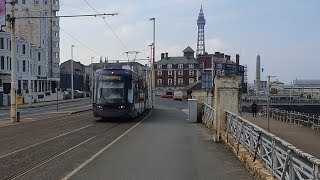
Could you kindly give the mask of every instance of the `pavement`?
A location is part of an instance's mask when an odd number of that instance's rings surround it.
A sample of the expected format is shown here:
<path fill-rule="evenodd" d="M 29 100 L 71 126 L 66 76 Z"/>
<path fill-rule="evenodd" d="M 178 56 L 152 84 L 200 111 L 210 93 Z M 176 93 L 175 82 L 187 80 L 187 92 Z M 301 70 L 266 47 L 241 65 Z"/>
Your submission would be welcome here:
<path fill-rule="evenodd" d="M 158 104 L 150 116 L 134 129 L 82 168 L 77 168 L 71 179 L 128 179 L 132 180 L 137 179 L 141 180 L 164 179 L 184 180 L 191 179 L 254 179 L 245 168 L 225 146 L 221 143 L 213 143 L 211 134 L 207 128 L 201 124 L 186 122 L 187 115 L 176 107 L 170 105 L 171 100 L 167 100 L 168 104 Z M 185 107 L 186 101 L 184 105 L 181 103 L 181 108 Z"/>
<path fill-rule="evenodd" d="M 32 108 L 48 106 L 57 104 L 57 101 L 50 101 L 46 102 L 42 102 L 34 103 L 30 105 L 28 104 L 18 105 L 18 109 L 23 109 Z M 58 104 L 62 104 L 67 103 L 80 101 L 85 100 L 91 99 L 89 98 L 76 98 L 78 99 L 74 99 L 60 100 L 59 99 Z M 4 106 L 0 107 L 0 110 L 10 110 L 10 106 L 2 107 Z"/>
<path fill-rule="evenodd" d="M 270 121 L 269 126 L 270 132 L 298 148 L 307 153 L 308 153 L 317 158 L 320 159 L 320 132 L 306 127 L 295 124 L 283 122 L 270 118 Z M 265 117 L 252 117 L 252 115 L 248 113 L 243 114 L 243 116 L 246 119 L 262 128 L 263 128 L 267 130 L 267 118 Z"/>

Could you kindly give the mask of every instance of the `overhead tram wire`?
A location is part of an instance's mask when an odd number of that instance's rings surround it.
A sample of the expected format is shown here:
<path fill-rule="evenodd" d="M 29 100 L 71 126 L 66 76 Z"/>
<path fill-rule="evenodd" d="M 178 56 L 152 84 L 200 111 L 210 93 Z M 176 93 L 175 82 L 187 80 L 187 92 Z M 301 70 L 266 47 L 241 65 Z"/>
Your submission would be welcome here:
<path fill-rule="evenodd" d="M 73 36 L 64 30 L 60 27 L 59 28 L 59 29 L 68 35 L 79 43 L 84 46 L 88 49 L 90 50 L 99 56 L 103 56 L 101 54 L 94 50 L 89 47 Z"/>
<path fill-rule="evenodd" d="M 106 24 L 115 36 L 120 42 L 125 49 L 129 52 L 129 50 L 125 45 L 123 42 L 114 31 L 107 21 L 106 22 L 105 17 L 102 17 L 102 18 Z M 99 14 L 98 11 L 95 10 L 87 1 L 88 0 L 84 0 L 84 1 L 95 13 Z"/>

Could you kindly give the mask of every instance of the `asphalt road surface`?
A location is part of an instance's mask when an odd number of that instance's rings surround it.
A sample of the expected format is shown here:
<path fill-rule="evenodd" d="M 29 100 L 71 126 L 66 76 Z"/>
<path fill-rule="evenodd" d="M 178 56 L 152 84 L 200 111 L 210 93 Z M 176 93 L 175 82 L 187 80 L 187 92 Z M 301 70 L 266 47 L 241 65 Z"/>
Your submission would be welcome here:
<path fill-rule="evenodd" d="M 190 123 L 185 122 L 187 115 L 179 110 L 171 107 L 169 108 L 158 108 L 154 109 L 151 115 L 138 126 L 112 146 L 94 159 L 77 172 L 71 176 L 71 180 L 109 179 L 151 180 L 183 180 L 226 179 L 249 180 L 253 178 L 245 168 L 235 157 L 222 143 L 213 143 L 210 131 L 202 124 Z"/>
<path fill-rule="evenodd" d="M 54 105 L 45 106 L 41 107 L 28 108 L 20 109 L 18 108 L 19 113 L 20 111 L 20 117 L 32 117 L 36 115 L 42 114 L 46 114 L 51 112 L 55 112 L 57 111 L 57 107 L 55 103 Z M 82 109 L 88 109 L 92 107 L 92 99 L 84 99 L 84 100 L 72 102 L 68 102 L 61 104 L 58 105 L 58 111 L 70 111 Z M 5 120 L 10 118 L 10 109 L 8 110 L 1 110 L 0 113 L 0 120 Z"/>
<path fill-rule="evenodd" d="M 105 146 L 114 140 L 138 122 L 144 116 L 140 116 L 132 121 L 117 120 L 101 121 L 100 118 L 94 118 L 91 111 L 74 114 L 52 114 L 43 120 L 0 127 L 0 179 L 60 179 Z"/>

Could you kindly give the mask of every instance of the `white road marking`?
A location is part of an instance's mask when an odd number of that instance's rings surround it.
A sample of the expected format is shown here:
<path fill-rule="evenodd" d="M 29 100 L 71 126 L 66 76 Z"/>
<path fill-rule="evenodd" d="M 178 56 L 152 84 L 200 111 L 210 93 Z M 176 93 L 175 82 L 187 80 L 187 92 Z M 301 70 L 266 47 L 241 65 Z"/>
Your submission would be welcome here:
<path fill-rule="evenodd" d="M 144 118 L 132 127 L 117 138 L 106 146 L 99 151 L 90 158 L 80 165 L 75 169 L 63 178 L 60 180 L 66 180 L 73 176 L 74 175 L 78 172 L 84 167 L 92 161 L 109 148 L 118 141 L 132 130 L 135 128 L 147 118 L 150 117 L 148 116 L 152 113 L 152 109 L 149 114 Z"/>

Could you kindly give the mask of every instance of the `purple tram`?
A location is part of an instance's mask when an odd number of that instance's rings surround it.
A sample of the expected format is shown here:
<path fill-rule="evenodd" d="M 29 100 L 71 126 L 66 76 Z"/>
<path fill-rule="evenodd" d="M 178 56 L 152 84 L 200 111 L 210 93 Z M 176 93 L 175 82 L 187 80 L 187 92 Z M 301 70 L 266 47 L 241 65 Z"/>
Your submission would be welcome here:
<path fill-rule="evenodd" d="M 108 69 L 100 69 L 96 71 L 95 76 L 94 96 L 93 103 L 93 113 L 95 117 L 102 117 L 103 119 L 110 118 L 120 117 L 129 118 L 135 117 L 145 111 L 146 107 L 147 95 L 147 90 L 145 77 L 141 71 L 132 71 L 131 69 L 115 68 L 110 68 Z"/>

